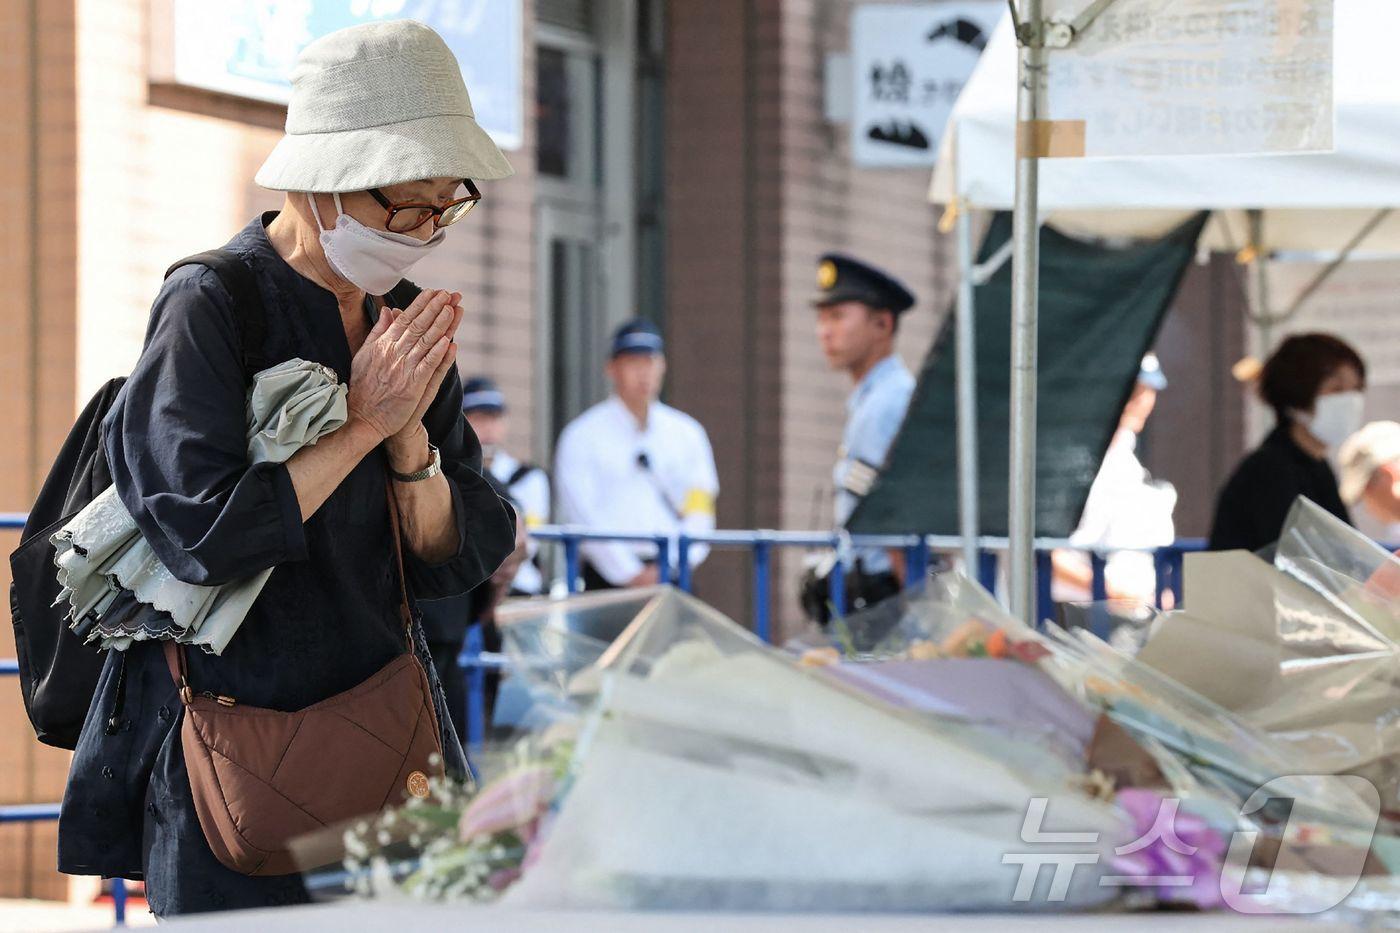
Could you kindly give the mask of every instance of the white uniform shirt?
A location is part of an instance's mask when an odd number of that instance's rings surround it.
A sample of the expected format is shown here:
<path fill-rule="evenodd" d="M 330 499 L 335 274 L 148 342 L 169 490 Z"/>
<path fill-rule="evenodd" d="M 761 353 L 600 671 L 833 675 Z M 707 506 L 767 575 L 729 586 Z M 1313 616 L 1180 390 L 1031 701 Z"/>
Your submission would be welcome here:
<path fill-rule="evenodd" d="M 549 521 L 551 492 L 548 476 L 543 469 L 535 468 L 526 473 L 507 489 L 528 531 Z M 534 561 L 540 544 L 532 538 L 528 542 L 528 560 L 522 563 L 512 583 L 512 589 L 522 593 L 539 594 L 543 589 L 543 576 Z M 504 450 L 498 450 L 492 458 L 489 469 L 493 477 L 505 485 L 522 463 Z"/>
<path fill-rule="evenodd" d="M 1154 548 L 1172 544 L 1175 538 L 1173 514 L 1177 493 L 1170 483 L 1153 480 L 1136 456 L 1137 434 L 1121 428 L 1114 436 L 1090 490 L 1080 524 L 1069 540 L 1074 546 L 1102 552 L 1126 548 Z M 1105 572 L 1107 581 L 1119 592 L 1132 593 L 1149 602 L 1154 598 L 1155 567 L 1152 554 L 1144 552 L 1119 551 L 1108 556 Z M 1090 593 L 1070 584 L 1057 581 L 1052 594 L 1057 601 L 1086 601 L 1092 597 Z M 1088 567 L 1088 555 L 1079 554 L 1075 558 Z"/>
<path fill-rule="evenodd" d="M 878 471 L 883 467 L 890 447 L 901 425 L 915 386 L 915 379 L 899 357 L 892 354 L 874 365 L 856 386 L 847 402 L 847 419 L 843 433 L 843 441 L 833 473 L 835 493 L 835 519 L 838 527 L 843 527 L 860 500 L 868 491 Z M 884 573 L 891 569 L 888 553 L 882 549 L 864 548 L 855 552 L 866 573 Z"/>
<path fill-rule="evenodd" d="M 604 531 L 675 536 L 682 532 L 697 533 L 714 530 L 718 481 L 712 450 L 705 430 L 694 418 L 659 402 L 652 402 L 644 430 L 619 398 L 614 396 L 588 409 L 565 427 L 557 445 L 555 474 L 559 519 L 563 523 Z M 615 585 L 624 585 L 643 570 L 645 560 L 654 559 L 656 547 L 648 543 L 583 542 L 581 554 L 603 578 Z M 698 566 L 708 554 L 708 546 L 696 545 L 689 550 L 691 566 Z M 673 548 L 671 564 L 676 567 L 676 554 Z"/>

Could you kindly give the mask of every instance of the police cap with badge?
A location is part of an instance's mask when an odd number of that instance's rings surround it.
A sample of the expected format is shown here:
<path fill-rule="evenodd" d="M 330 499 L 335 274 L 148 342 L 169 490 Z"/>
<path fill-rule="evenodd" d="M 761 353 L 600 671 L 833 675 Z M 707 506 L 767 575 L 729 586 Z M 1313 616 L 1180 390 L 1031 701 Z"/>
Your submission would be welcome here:
<path fill-rule="evenodd" d="M 902 282 L 882 270 L 849 256 L 838 253 L 826 253 L 820 259 L 817 272 L 818 292 L 812 303 L 817 308 L 850 301 L 861 302 L 876 310 L 888 310 L 897 316 L 912 307 L 916 297 Z"/>

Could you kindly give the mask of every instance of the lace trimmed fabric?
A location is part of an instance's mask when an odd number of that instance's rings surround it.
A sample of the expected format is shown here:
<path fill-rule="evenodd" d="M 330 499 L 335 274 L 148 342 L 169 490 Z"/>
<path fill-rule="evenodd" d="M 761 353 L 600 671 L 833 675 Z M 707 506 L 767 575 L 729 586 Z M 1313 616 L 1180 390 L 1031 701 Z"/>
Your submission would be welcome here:
<path fill-rule="evenodd" d="M 133 641 L 168 638 L 220 655 L 237 630 L 271 574 L 272 568 L 227 584 L 204 586 L 181 582 L 157 559 L 112 485 L 51 537 L 62 590 L 55 604 L 69 603 L 70 628 L 88 643 L 100 643 L 101 647 L 125 650 Z M 330 368 L 301 359 L 292 359 L 257 374 L 247 400 L 249 462 L 286 462 L 298 449 L 313 444 L 345 423 L 347 412 L 347 390 Z M 133 600 L 161 611 L 159 615 L 129 611 Z"/>

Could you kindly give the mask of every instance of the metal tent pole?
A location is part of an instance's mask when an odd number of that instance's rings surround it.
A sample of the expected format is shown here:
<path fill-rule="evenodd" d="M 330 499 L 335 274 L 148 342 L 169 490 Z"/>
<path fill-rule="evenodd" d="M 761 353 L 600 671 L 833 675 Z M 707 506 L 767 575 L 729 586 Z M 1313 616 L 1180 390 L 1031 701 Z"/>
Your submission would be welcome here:
<path fill-rule="evenodd" d="M 1038 182 L 1040 146 L 1040 95 L 1044 72 L 1043 13 L 1041 0 L 1020 0 L 1020 45 L 1017 106 L 1017 151 L 1013 224 L 1010 449 L 1008 580 L 1011 612 L 1029 625 L 1035 625 L 1034 543 L 1037 385 L 1037 342 L 1039 245 Z"/>
<path fill-rule="evenodd" d="M 964 568 L 969 577 L 975 577 L 978 566 L 979 508 L 978 438 L 976 392 L 976 352 L 972 225 L 970 210 L 961 204 L 956 220 L 958 260 L 960 271 L 960 281 L 956 311 L 956 431 L 958 450 L 959 522 Z"/>
<path fill-rule="evenodd" d="M 1250 228 L 1250 242 L 1255 252 L 1251 267 L 1254 278 L 1255 319 L 1258 327 L 1259 347 L 1258 359 L 1262 361 L 1268 358 L 1271 348 L 1275 321 L 1269 287 L 1267 263 L 1267 251 L 1264 245 L 1263 210 L 1253 209 L 1248 212 Z"/>

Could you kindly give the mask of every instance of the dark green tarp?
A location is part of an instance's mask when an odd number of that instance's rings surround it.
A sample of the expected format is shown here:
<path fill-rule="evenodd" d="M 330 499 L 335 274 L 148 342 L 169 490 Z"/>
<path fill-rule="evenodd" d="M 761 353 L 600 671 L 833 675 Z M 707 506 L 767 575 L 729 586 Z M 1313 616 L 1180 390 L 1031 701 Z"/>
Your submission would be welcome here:
<path fill-rule="evenodd" d="M 1041 236 L 1039 327 L 1039 398 L 1037 432 L 1036 535 L 1066 537 L 1076 528 L 1090 487 L 1139 370 L 1141 358 L 1150 349 L 1194 249 L 1206 216 L 1202 214 L 1161 240 L 1116 250 L 1079 241 L 1044 227 Z M 922 368 L 910 408 L 882 473 L 847 525 L 853 533 L 957 534 L 959 530 L 955 408 L 955 342 L 953 317 L 950 313 Z M 1009 261 L 985 284 L 975 289 L 981 534 L 1005 536 L 1008 517 L 1011 265 Z M 981 250 L 980 262 L 994 255 L 1011 236 L 1011 216 L 1001 213 L 993 219 Z"/>

